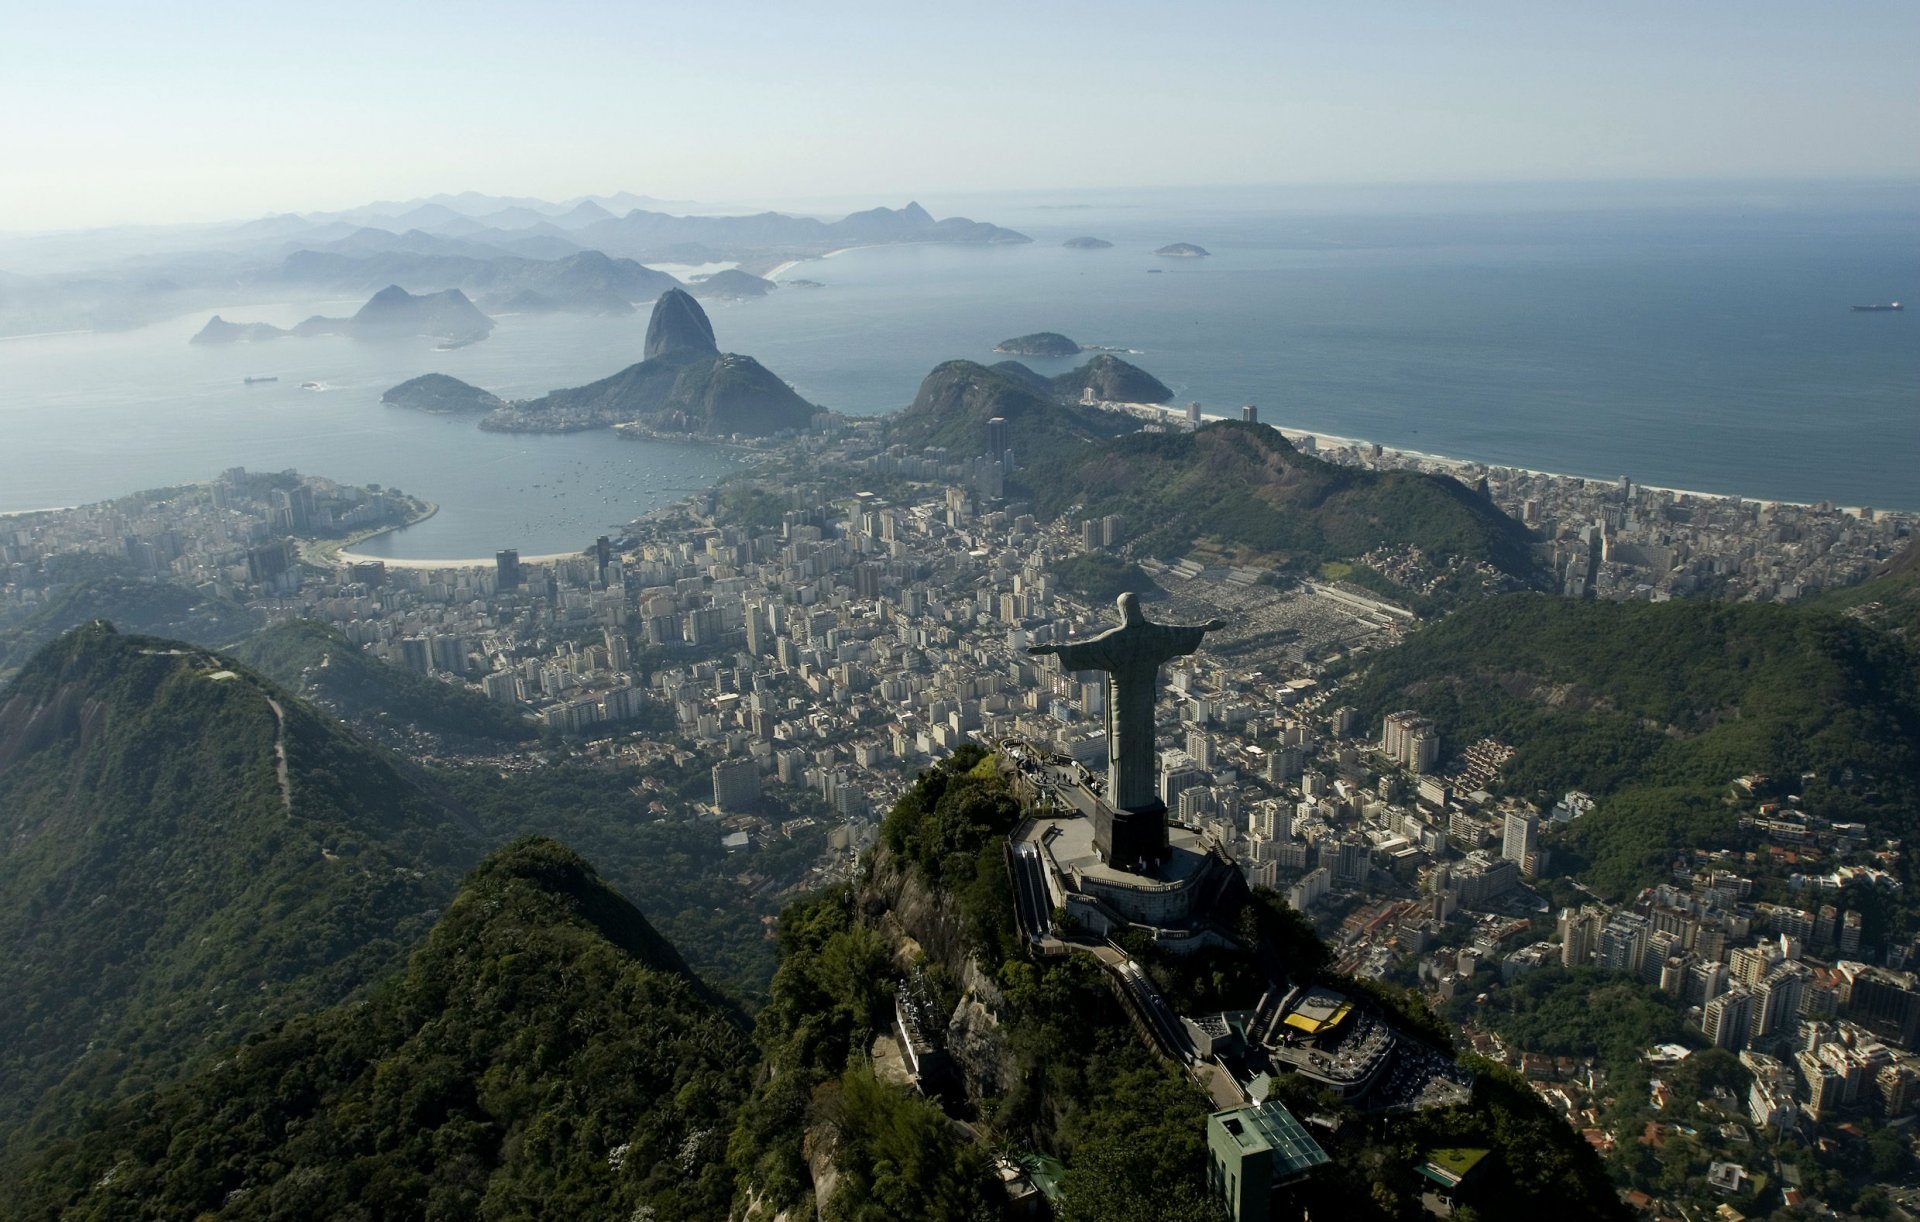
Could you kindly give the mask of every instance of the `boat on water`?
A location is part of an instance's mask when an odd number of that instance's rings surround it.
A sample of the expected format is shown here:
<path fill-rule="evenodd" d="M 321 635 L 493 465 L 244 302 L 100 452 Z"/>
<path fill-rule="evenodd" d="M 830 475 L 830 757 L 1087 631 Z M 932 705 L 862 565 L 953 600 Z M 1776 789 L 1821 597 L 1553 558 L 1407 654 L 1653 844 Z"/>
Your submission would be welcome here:
<path fill-rule="evenodd" d="M 248 376 L 243 379 L 243 383 L 249 385 L 263 383 L 273 383 L 279 380 L 277 376 L 266 376 L 262 377 Z"/>
<path fill-rule="evenodd" d="M 316 391 L 321 390 L 322 386 L 319 382 L 311 381 L 301 382 L 301 388 Z"/>
<path fill-rule="evenodd" d="M 1855 304 L 1850 308 L 1856 312 L 1902 312 L 1904 308 L 1901 302 L 1896 301 L 1891 303 L 1879 304 Z"/>

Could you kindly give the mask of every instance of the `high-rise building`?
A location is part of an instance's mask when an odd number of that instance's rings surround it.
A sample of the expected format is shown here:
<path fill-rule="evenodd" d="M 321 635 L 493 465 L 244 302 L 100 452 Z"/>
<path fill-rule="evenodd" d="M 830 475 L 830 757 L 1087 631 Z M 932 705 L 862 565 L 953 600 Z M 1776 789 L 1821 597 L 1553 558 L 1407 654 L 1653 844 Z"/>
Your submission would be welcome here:
<path fill-rule="evenodd" d="M 1753 1002 L 1748 1037 L 1750 1043 L 1777 1036 L 1790 1035 L 1797 1024 L 1802 992 L 1805 986 L 1806 969 L 1797 963 L 1786 962 L 1776 965 L 1753 989 Z"/>
<path fill-rule="evenodd" d="M 631 668 L 631 657 L 629 644 L 625 634 L 617 629 L 609 627 L 603 631 L 603 640 L 608 654 L 609 668 L 616 672 L 628 672 Z"/>
<path fill-rule="evenodd" d="M 1746 1048 L 1752 1007 L 1751 998 L 1744 986 L 1734 986 L 1703 1005 L 1702 1033 L 1713 1046 L 1736 1052 Z"/>
<path fill-rule="evenodd" d="M 1600 931 L 1605 922 L 1603 910 L 1589 906 L 1578 909 L 1562 908 L 1558 918 L 1558 930 L 1562 946 L 1561 958 L 1563 966 L 1570 968 L 1584 965 L 1591 961 L 1596 949 Z"/>
<path fill-rule="evenodd" d="M 1862 915 L 1857 909 L 1845 913 L 1841 922 L 1839 938 L 1839 949 L 1842 955 L 1852 956 L 1859 953 L 1863 931 Z"/>
<path fill-rule="evenodd" d="M 1765 975 L 1773 959 L 1768 947 L 1760 946 L 1735 948 L 1729 955 L 1729 971 L 1732 979 L 1747 986 L 1756 985 Z"/>
<path fill-rule="evenodd" d="M 1501 856 L 1521 866 L 1524 874 L 1528 856 L 1537 849 L 1539 819 L 1537 815 L 1529 812 L 1515 810 L 1505 813 L 1503 839 Z"/>
<path fill-rule="evenodd" d="M 1186 749 L 1197 767 L 1203 770 L 1211 770 L 1214 765 L 1214 747 L 1213 740 L 1204 730 L 1195 728 L 1188 731 L 1186 741 Z"/>
<path fill-rule="evenodd" d="M 1681 999 L 1687 1004 L 1702 1006 L 1728 989 L 1728 976 L 1726 964 L 1715 961 L 1698 960 L 1689 967 Z"/>
<path fill-rule="evenodd" d="M 1608 970 L 1638 974 L 1644 952 L 1647 927 L 1644 919 L 1632 913 L 1618 912 L 1610 918 L 1600 932 L 1596 947 L 1596 959 L 1599 966 Z"/>
<path fill-rule="evenodd" d="M 401 665 L 420 674 L 432 673 L 433 660 L 430 642 L 426 636 L 408 636 L 399 640 Z"/>
<path fill-rule="evenodd" d="M 1403 711 L 1387 715 L 1384 723 L 1382 749 L 1389 758 L 1416 773 L 1425 773 L 1438 763 L 1440 741 L 1437 728 L 1432 721 L 1412 711 Z"/>
<path fill-rule="evenodd" d="M 1680 938 L 1675 932 L 1663 930 L 1652 930 L 1647 933 L 1640 968 L 1642 982 L 1661 988 L 1668 961 L 1680 953 Z M 1667 989 L 1671 993 L 1676 993 L 1678 989 Z"/>
<path fill-rule="evenodd" d="M 727 760 L 713 766 L 712 773 L 715 806 L 721 811 L 730 813 L 750 810 L 758 803 L 761 791 L 758 766 L 751 758 Z"/>
<path fill-rule="evenodd" d="M 1868 968 L 1853 974 L 1850 986 L 1844 992 L 1846 1016 L 1852 1021 L 1867 1028 L 1882 1039 L 1896 1043 L 1903 1048 L 1914 1051 L 1920 1031 L 1920 988 L 1911 974 Z M 1842 966 L 1842 973 L 1851 972 L 1850 968 Z"/>
<path fill-rule="evenodd" d="M 1258 407 L 1253 404 L 1244 404 L 1241 409 L 1241 418 L 1243 422 L 1250 424 L 1258 424 Z"/>
<path fill-rule="evenodd" d="M 516 589 L 521 585 L 522 578 L 519 555 L 516 549 L 505 549 L 496 553 L 496 590 Z"/>
<path fill-rule="evenodd" d="M 1011 448 L 1010 428 L 1007 420 L 1003 417 L 995 416 L 986 421 L 986 433 L 984 454 L 990 458 L 998 460 Z"/>

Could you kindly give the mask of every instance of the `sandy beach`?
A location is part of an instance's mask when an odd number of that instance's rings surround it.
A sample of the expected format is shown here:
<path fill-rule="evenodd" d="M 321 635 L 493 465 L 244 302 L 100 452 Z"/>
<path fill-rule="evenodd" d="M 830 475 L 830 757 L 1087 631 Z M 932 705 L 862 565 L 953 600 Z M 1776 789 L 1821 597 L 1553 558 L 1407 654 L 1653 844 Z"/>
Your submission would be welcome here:
<path fill-rule="evenodd" d="M 492 568 L 496 562 L 494 557 L 454 559 L 413 559 L 376 556 L 343 550 L 335 554 L 341 563 L 380 563 L 389 568 L 426 570 Z M 519 558 L 522 564 L 546 564 L 579 557 L 585 554 L 584 549 L 570 552 L 538 555 L 524 555 Z"/>

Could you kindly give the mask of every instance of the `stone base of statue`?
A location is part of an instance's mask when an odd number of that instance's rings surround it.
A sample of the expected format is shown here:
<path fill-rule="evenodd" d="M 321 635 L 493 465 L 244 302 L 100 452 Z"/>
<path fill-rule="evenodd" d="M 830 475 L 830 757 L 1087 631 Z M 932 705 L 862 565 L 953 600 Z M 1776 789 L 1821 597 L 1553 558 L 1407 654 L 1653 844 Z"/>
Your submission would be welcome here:
<path fill-rule="evenodd" d="M 1113 869 L 1146 874 L 1167 861 L 1170 850 L 1166 807 L 1162 802 L 1131 810 L 1117 810 L 1100 800 L 1094 808 L 1094 849 L 1103 861 Z"/>

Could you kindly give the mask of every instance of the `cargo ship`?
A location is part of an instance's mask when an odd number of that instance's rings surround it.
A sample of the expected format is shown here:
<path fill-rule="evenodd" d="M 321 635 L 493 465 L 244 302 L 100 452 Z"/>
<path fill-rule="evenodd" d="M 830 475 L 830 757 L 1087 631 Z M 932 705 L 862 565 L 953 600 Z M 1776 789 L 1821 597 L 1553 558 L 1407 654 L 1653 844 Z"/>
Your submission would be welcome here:
<path fill-rule="evenodd" d="M 248 376 L 243 379 L 244 384 L 250 385 L 261 383 L 271 383 L 279 381 L 277 376 L 266 376 L 262 377 L 254 376 Z"/>
<path fill-rule="evenodd" d="M 1857 304 L 1850 307 L 1854 312 L 1888 312 L 1903 311 L 1904 307 L 1901 302 L 1896 301 L 1891 303 L 1881 304 Z"/>

